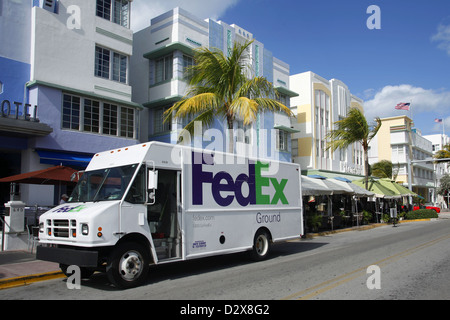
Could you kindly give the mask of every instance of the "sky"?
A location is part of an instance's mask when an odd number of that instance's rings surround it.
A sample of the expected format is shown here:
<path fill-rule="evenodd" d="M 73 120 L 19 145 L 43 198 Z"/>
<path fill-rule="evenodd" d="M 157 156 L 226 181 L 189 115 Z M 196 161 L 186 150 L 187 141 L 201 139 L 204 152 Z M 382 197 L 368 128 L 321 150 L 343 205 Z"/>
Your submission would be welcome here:
<path fill-rule="evenodd" d="M 240 26 L 253 34 L 274 56 L 290 65 L 291 75 L 307 71 L 311 71 L 327 79 L 339 79 L 347 85 L 352 94 L 364 100 L 365 115 L 370 124 L 376 116 L 381 118 L 402 115 L 412 117 L 416 126 L 424 135 L 445 133 L 450 136 L 450 0 L 328 0 L 317 1 L 303 0 L 133 0 L 132 5 L 131 27 L 135 32 L 150 25 L 150 19 L 178 6 L 203 19 L 209 18 Z M 411 111 L 396 110 L 395 106 L 400 102 L 411 103 Z M 443 123 L 435 123 L 436 118 L 443 119 Z M 372 5 L 378 6 L 373 12 Z"/>

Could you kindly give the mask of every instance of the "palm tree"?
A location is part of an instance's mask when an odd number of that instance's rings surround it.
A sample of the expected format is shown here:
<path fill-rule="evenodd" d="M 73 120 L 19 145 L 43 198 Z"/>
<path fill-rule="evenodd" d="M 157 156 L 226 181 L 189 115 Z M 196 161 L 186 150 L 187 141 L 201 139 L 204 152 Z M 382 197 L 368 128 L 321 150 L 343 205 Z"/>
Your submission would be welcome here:
<path fill-rule="evenodd" d="M 375 118 L 376 124 L 370 127 L 363 113 L 357 108 L 351 108 L 348 113 L 347 117 L 334 123 L 336 125 L 336 129 L 327 134 L 328 143 L 327 144 L 327 150 L 330 149 L 334 151 L 337 149 L 345 149 L 350 145 L 354 143 L 361 143 L 364 152 L 365 170 L 365 185 L 367 190 L 368 188 L 369 167 L 368 156 L 368 150 L 370 141 L 375 137 L 381 126 L 381 121 L 379 117 Z"/>
<path fill-rule="evenodd" d="M 233 47 L 228 56 L 218 49 L 198 48 L 195 52 L 194 58 L 195 64 L 187 70 L 187 76 L 189 86 L 186 96 L 175 104 L 165 112 L 165 121 L 171 121 L 172 117 L 177 118 L 193 117 L 192 121 L 188 123 L 184 129 L 192 135 L 195 121 L 201 121 L 203 126 L 210 127 L 216 118 L 221 118 L 226 121 L 229 132 L 233 129 L 233 123 L 235 119 L 242 120 L 245 126 L 256 120 L 258 112 L 266 110 L 283 112 L 290 116 L 293 114 L 289 108 L 274 99 L 278 94 L 272 84 L 265 77 L 248 77 L 251 73 L 248 54 L 248 49 L 253 41 L 249 41 L 242 44 L 235 42 Z M 233 134 L 229 134 L 229 152 L 234 152 Z"/>
<path fill-rule="evenodd" d="M 445 144 L 442 149 L 436 152 L 436 154 L 434 156 L 435 159 L 446 159 L 450 158 L 450 144 Z"/>

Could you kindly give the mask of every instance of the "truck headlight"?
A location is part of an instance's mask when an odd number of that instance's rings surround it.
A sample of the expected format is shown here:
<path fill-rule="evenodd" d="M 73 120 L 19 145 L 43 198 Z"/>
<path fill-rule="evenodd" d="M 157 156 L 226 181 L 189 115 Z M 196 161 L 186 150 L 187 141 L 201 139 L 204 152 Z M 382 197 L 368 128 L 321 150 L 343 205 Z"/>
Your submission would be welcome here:
<path fill-rule="evenodd" d="M 89 233 L 89 229 L 88 224 L 83 223 L 82 225 L 81 223 L 81 231 L 82 235 L 88 235 Z"/>

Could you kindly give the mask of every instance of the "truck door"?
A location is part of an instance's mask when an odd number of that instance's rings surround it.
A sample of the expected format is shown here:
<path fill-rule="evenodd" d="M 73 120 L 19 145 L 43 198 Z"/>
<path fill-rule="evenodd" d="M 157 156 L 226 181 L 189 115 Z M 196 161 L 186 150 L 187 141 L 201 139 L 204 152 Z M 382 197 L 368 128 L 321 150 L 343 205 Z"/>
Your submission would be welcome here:
<path fill-rule="evenodd" d="M 181 176 L 180 171 L 163 169 L 157 169 L 158 173 L 157 184 L 154 197 L 154 203 L 148 203 L 147 210 L 148 221 L 158 259 L 161 260 L 177 258 L 181 258 L 181 235 L 179 205 L 181 201 L 180 196 Z"/>

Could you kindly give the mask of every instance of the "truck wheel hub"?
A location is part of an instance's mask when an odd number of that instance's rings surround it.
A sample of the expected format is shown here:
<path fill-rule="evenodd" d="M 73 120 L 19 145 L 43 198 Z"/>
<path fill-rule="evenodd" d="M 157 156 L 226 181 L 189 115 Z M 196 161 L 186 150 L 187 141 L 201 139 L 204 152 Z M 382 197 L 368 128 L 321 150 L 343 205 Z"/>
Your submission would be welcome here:
<path fill-rule="evenodd" d="M 124 280 L 132 280 L 139 276 L 142 271 L 143 267 L 142 260 L 138 253 L 136 252 L 127 252 L 127 253 L 123 255 L 120 261 L 119 266 L 120 270 L 119 270 L 121 275 Z"/>

